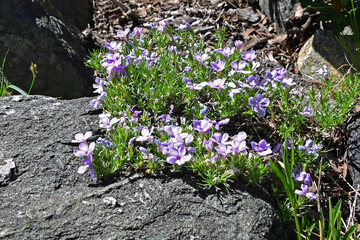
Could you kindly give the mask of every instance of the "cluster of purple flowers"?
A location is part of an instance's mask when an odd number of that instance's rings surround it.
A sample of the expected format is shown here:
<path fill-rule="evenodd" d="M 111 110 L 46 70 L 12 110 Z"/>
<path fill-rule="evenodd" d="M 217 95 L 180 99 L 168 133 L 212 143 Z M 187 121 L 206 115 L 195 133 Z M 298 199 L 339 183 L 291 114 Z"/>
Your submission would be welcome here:
<path fill-rule="evenodd" d="M 243 131 L 232 137 L 225 133 L 219 132 L 221 126 L 229 123 L 229 119 L 224 119 L 218 122 L 207 118 L 206 113 L 207 106 L 200 112 L 206 116 L 200 120 L 193 120 L 191 128 L 192 133 L 184 131 L 182 127 L 174 125 L 176 121 L 171 117 L 175 106 L 171 105 L 169 112 L 158 117 L 164 122 L 163 128 L 142 126 L 139 117 L 142 112 L 129 108 L 130 113 L 129 118 L 125 113 L 119 118 L 111 118 L 110 114 L 104 113 L 99 115 L 99 123 L 100 127 L 110 131 L 119 126 L 124 128 L 132 136 L 128 143 L 129 149 L 135 144 L 141 145 L 138 149 L 142 158 L 154 163 L 158 161 L 165 161 L 170 164 L 182 165 L 194 159 L 199 152 L 204 152 L 205 162 L 208 166 L 216 164 L 218 161 L 225 162 L 228 157 L 235 157 L 248 153 L 246 142 L 247 134 Z M 236 94 L 250 90 L 252 96 L 248 98 L 248 103 L 251 108 L 260 117 L 265 117 L 267 108 L 271 101 L 260 92 L 277 87 L 279 83 L 287 87 L 294 85 L 292 79 L 285 78 L 286 70 L 281 68 L 266 72 L 266 77 L 262 79 L 259 75 L 252 75 L 259 65 L 256 61 L 256 51 L 248 51 L 242 54 L 240 59 L 234 62 L 234 55 L 239 53 L 244 43 L 238 40 L 233 47 L 220 48 L 212 52 L 207 50 L 205 52 L 199 51 L 192 56 L 198 66 L 211 72 L 217 78 L 199 83 L 186 77 L 183 78 L 187 88 L 193 91 L 208 87 L 220 93 L 225 93 L 226 89 L 230 88 L 229 94 L 232 99 Z M 93 86 L 99 96 L 90 103 L 97 108 L 106 95 L 106 89 L 109 84 L 114 83 L 113 79 L 126 77 L 130 66 L 138 66 L 143 63 L 150 69 L 155 66 L 159 61 L 158 51 L 147 49 L 141 36 L 142 28 L 135 27 L 132 32 L 128 29 L 117 31 L 117 37 L 125 41 L 121 43 L 112 42 L 105 45 L 109 52 L 104 55 L 101 66 L 106 68 L 107 80 L 97 77 Z M 84 157 L 82 166 L 78 168 L 78 173 L 83 174 L 89 167 L 93 178 L 97 175 L 92 163 L 95 144 L 86 142 L 92 133 L 88 132 L 84 134 L 78 133 L 72 142 L 80 143 L 79 149 L 74 151 L 74 155 L 78 157 Z M 259 156 L 266 156 L 280 151 L 280 157 L 282 143 L 273 148 L 263 139 L 258 142 L 251 142 L 251 148 Z M 309 191 L 312 182 L 310 174 L 301 172 L 295 176 L 296 181 L 303 182 L 300 190 L 295 190 L 296 194 L 303 195 L 313 200 L 317 196 Z M 317 151 L 322 148 L 321 144 L 313 144 L 313 140 L 307 140 L 304 146 L 298 146 L 298 150 L 305 150 L 305 154 L 313 154 L 317 157 Z M 170 17 L 157 23 L 147 24 L 148 27 L 155 28 L 160 32 L 166 31 L 169 26 Z M 192 30 L 199 22 L 189 23 L 185 21 L 177 28 L 181 30 L 188 29 Z M 195 70 L 188 66 L 180 69 L 189 77 L 197 76 L 191 72 Z M 107 148 L 112 148 L 112 142 L 99 138 L 97 142 Z M 308 107 L 298 113 L 304 116 L 312 116 L 313 110 Z M 169 45 L 166 50 L 176 55 L 178 51 L 175 45 Z M 129 46 L 134 47 L 126 56 L 125 51 Z M 325 76 L 327 69 L 316 71 Z M 243 81 L 239 80 L 243 73 L 248 75 Z M 177 42 L 178 36 L 173 36 L 173 43 Z M 139 47 L 135 48 L 135 38 L 137 38 Z M 198 46 L 193 46 L 194 52 L 198 50 Z M 202 149 L 195 149 L 194 146 L 202 146 Z M 227 75 L 223 75 L 226 70 L 230 70 Z M 161 135 L 161 142 L 156 136 Z M 189 51 L 186 57 L 191 58 Z M 292 148 L 290 143 L 287 148 Z"/>
<path fill-rule="evenodd" d="M 251 106 L 253 111 L 257 112 L 258 116 L 263 117 L 264 117 L 266 113 L 264 109 L 262 108 L 267 107 L 268 107 L 270 102 L 268 98 L 264 98 L 261 93 L 254 96 L 256 97 L 250 97 L 248 101 L 249 101 L 249 105 Z"/>
<path fill-rule="evenodd" d="M 323 68 L 318 68 L 314 71 L 319 75 L 321 75 L 325 77 L 326 78 L 328 78 L 329 74 L 328 73 L 328 69 L 326 65 L 324 65 Z"/>
<path fill-rule="evenodd" d="M 308 154 L 312 154 L 316 157 L 318 157 L 318 155 L 317 151 L 322 149 L 322 144 L 313 144 L 313 140 L 309 139 L 307 140 L 306 141 L 304 146 L 298 146 L 298 149 L 301 150 L 305 150 L 305 154 L 310 155 Z"/>
<path fill-rule="evenodd" d="M 93 105 L 94 108 L 98 108 L 102 100 L 107 94 L 105 90 L 107 84 L 108 83 L 101 78 L 97 77 L 96 76 L 95 83 L 94 85 L 93 83 L 93 88 L 95 88 L 95 89 L 94 93 L 98 93 L 100 94 L 97 98 L 90 101 L 90 104 Z"/>
<path fill-rule="evenodd" d="M 82 161 L 84 165 L 78 168 L 78 173 L 83 174 L 89 167 L 91 172 L 91 176 L 94 178 L 96 177 L 96 173 L 94 167 L 92 163 L 93 158 L 92 153 L 95 147 L 95 143 L 93 142 L 88 145 L 87 140 L 88 138 L 92 136 L 92 133 L 93 132 L 89 131 L 84 134 L 82 133 L 78 133 L 75 135 L 75 139 L 70 142 L 76 143 L 80 143 L 79 148 L 79 149 L 74 151 L 73 154 L 77 157 L 84 157 L 83 161 Z"/>
<path fill-rule="evenodd" d="M 165 126 L 164 130 L 170 138 L 168 141 L 161 143 L 160 148 L 163 154 L 167 155 L 166 159 L 168 163 L 173 164 L 181 165 L 191 160 L 192 156 L 191 154 L 195 152 L 195 148 L 189 146 L 189 144 L 193 142 L 194 137 L 190 134 L 183 132 L 181 127 L 177 126 L 169 125 L 171 126 Z"/>
<path fill-rule="evenodd" d="M 302 171 L 300 172 L 293 175 L 295 175 L 294 178 L 296 182 L 303 182 L 301 185 L 301 190 L 296 189 L 295 192 L 296 194 L 305 196 L 310 199 L 316 199 L 316 194 L 310 191 L 309 190 L 309 189 L 312 185 L 312 179 L 309 173 L 304 172 L 306 171 Z"/>

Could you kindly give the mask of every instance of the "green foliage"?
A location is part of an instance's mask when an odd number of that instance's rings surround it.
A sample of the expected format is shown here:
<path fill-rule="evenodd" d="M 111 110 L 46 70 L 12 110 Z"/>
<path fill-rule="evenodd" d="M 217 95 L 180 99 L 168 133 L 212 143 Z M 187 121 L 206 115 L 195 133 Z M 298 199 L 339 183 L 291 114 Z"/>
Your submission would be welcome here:
<path fill-rule="evenodd" d="M 320 88 L 314 88 L 309 91 L 310 103 L 311 101 L 313 109 L 317 109 L 316 114 L 316 120 L 320 131 L 328 131 L 337 127 L 343 123 L 347 120 L 351 113 L 357 98 L 359 98 L 360 94 L 360 77 L 358 73 L 355 74 L 349 74 L 343 77 L 340 81 L 336 82 L 331 78 L 326 78 Z"/>
<path fill-rule="evenodd" d="M 11 89 L 16 91 L 23 95 L 28 95 L 23 90 L 14 85 L 6 85 L 5 80 L 4 68 L 5 66 L 6 58 L 8 54 L 9 50 L 6 53 L 2 63 L 1 70 L 2 71 L 1 75 L 0 92 L 0 97 L 4 97 L 8 90 L 9 89 Z"/>
<path fill-rule="evenodd" d="M 302 184 L 294 180 L 295 168 L 314 173 L 323 174 L 317 157 L 324 152 L 315 147 L 321 140 L 312 129 L 316 127 L 319 131 L 327 132 L 342 124 L 351 112 L 355 101 L 359 97 L 360 83 L 358 75 L 348 76 L 336 83 L 327 77 L 319 90 L 313 89 L 308 93 L 298 93 L 289 79 L 284 80 L 282 75 L 283 69 L 268 72 L 267 76 L 281 76 L 278 80 L 268 79 L 268 86 L 252 86 L 248 78 L 256 75 L 257 62 L 249 61 L 242 72 L 233 72 L 232 62 L 240 62 L 243 53 L 236 49 L 232 55 L 226 56 L 206 45 L 193 29 L 183 31 L 169 27 L 163 32 L 151 29 L 147 35 L 122 42 L 117 51 L 123 56 L 116 60 L 120 62 L 115 74 L 108 70 L 107 61 L 111 62 L 115 51 L 105 49 L 91 53 L 87 65 L 95 70 L 97 76 L 106 79 L 106 95 L 101 103 L 107 115 L 118 122 L 106 131 L 105 137 L 110 140 L 112 146 L 96 144 L 92 163 L 98 177 L 106 178 L 121 171 L 129 169 L 139 170 L 152 175 L 170 171 L 193 172 L 202 178 L 201 186 L 230 188 L 232 182 L 241 179 L 250 184 L 266 182 L 273 190 L 274 196 L 279 203 L 282 219 L 288 220 L 291 216 L 296 227 L 297 239 L 310 238 L 317 231 L 315 221 L 307 216 L 307 211 L 315 197 L 314 193 L 304 194 L 305 190 L 299 193 Z M 261 139 L 253 123 L 273 123 L 275 140 L 272 144 L 272 150 L 267 155 L 246 147 L 246 133 L 238 130 L 234 123 L 228 137 L 224 127 L 210 128 L 205 132 L 195 130 L 194 120 L 204 120 L 216 124 L 225 119 L 250 119 L 248 133 L 255 135 L 253 139 Z M 192 154 L 185 163 L 177 164 L 169 160 L 169 145 L 181 142 L 185 154 Z M 260 117 L 254 107 L 249 104 L 249 99 L 261 93 L 268 98 L 270 103 L 266 109 L 267 115 Z M 217 31 L 215 48 L 222 48 L 225 35 L 225 31 Z M 245 148 L 239 153 L 229 148 L 235 148 L 235 140 L 240 134 Z M 210 87 L 209 82 L 216 79 L 225 79 L 227 84 L 218 88 Z M 221 72 L 214 70 L 209 63 L 213 63 L 218 60 L 224 60 L 224 68 Z M 196 53 L 207 54 L 209 58 L 205 64 L 194 58 Z M 180 130 L 176 137 L 169 134 L 169 125 Z M 220 143 L 214 137 L 217 134 L 227 139 Z M 281 148 L 281 154 L 273 152 L 276 144 Z M 303 114 L 308 107 L 312 107 L 313 114 Z M 212 149 L 207 149 L 204 145 L 211 141 Z M 305 146 L 310 138 L 312 145 Z M 179 155 L 177 161 L 184 157 Z M 204 83 L 203 87 L 197 86 Z"/>
<path fill-rule="evenodd" d="M 321 233 L 320 231 L 321 240 L 349 240 L 352 235 L 354 234 L 357 229 L 358 225 L 358 223 L 357 223 L 352 226 L 343 234 L 342 233 L 341 209 L 342 200 L 339 200 L 334 208 L 332 208 L 331 199 L 330 197 L 329 199 L 329 220 L 325 219 L 322 209 L 321 212 Z M 326 226 L 326 222 L 328 222 L 328 225 L 326 229 Z M 354 238 L 357 239 L 359 238 Z"/>
<path fill-rule="evenodd" d="M 333 28 L 335 35 L 340 43 L 341 43 L 351 58 L 351 61 L 355 69 L 360 70 L 360 62 L 359 58 L 360 54 L 360 25 L 357 23 L 360 23 L 360 0 L 331 0 L 327 1 L 323 0 L 300 0 L 300 1 L 304 7 L 320 12 L 319 20 L 326 21 L 330 20 L 333 24 Z M 352 32 L 351 41 L 348 41 L 347 37 L 342 33 L 347 25 L 350 27 Z"/>

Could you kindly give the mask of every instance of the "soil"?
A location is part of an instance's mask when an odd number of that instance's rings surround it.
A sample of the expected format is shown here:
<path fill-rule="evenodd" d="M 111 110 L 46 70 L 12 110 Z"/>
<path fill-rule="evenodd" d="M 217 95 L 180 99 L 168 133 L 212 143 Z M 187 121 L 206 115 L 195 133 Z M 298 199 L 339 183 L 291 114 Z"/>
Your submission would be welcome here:
<path fill-rule="evenodd" d="M 173 17 L 172 24 L 179 24 L 184 20 L 191 22 L 201 20 L 197 30 L 211 46 L 214 41 L 214 35 L 215 29 L 225 29 L 227 36 L 225 40 L 226 46 L 232 46 L 236 40 L 242 40 L 244 44 L 243 50 L 256 50 L 261 66 L 259 74 L 263 76 L 267 69 L 273 69 L 283 67 L 287 69 L 288 73 L 295 81 L 299 90 L 308 89 L 315 85 L 304 80 L 298 73 L 296 62 L 298 54 L 302 46 L 320 25 L 316 13 L 305 13 L 296 18 L 292 15 L 288 33 L 277 33 L 276 27 L 260 10 L 257 1 L 245 0 L 227 0 L 223 1 L 197 0 L 174 0 L 170 1 L 162 0 L 93 0 L 93 6 L 94 10 L 93 21 L 83 33 L 85 37 L 99 47 L 103 47 L 106 42 L 117 41 L 114 37 L 119 29 L 132 28 L 148 23 L 157 22 L 163 19 Z M 352 200 L 351 187 L 344 178 L 346 174 L 346 165 L 343 160 L 345 131 L 345 125 L 334 131 L 332 136 L 324 136 L 323 139 L 327 146 L 334 149 L 324 157 L 324 162 L 331 159 L 332 165 L 326 171 L 326 177 L 322 178 L 320 201 L 321 206 L 326 209 L 328 205 L 327 200 L 330 196 L 334 200 L 333 207 L 338 199 L 342 199 L 344 203 Z M 270 122 L 258 124 L 258 132 L 263 132 L 265 137 L 272 137 L 273 126 Z M 245 119 L 245 122 L 239 123 L 240 128 L 252 124 Z M 233 14 L 237 11 L 243 11 L 242 14 Z M 315 206 L 313 209 L 315 216 L 317 211 Z M 344 209 L 346 215 L 349 209 Z M 256 142 L 261 139 L 252 139 Z M 318 181 L 315 175 L 313 180 Z M 210 2 L 218 2 L 213 4 Z"/>

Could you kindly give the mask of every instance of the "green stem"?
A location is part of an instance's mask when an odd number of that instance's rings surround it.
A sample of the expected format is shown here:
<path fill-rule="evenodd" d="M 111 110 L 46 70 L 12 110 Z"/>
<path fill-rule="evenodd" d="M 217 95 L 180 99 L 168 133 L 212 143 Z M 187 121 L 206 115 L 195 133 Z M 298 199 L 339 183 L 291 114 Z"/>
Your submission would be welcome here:
<path fill-rule="evenodd" d="M 297 236 L 298 240 L 302 240 L 301 233 L 301 231 L 297 215 L 296 210 L 294 207 L 296 206 L 293 206 L 293 212 L 296 228 L 297 232 Z"/>
<path fill-rule="evenodd" d="M 5 89 L 5 85 L 4 81 L 5 81 L 4 69 L 6 58 L 8 54 L 9 50 L 8 49 L 3 60 L 1 70 L 1 79 L 0 92 L 0 96 L 3 96 L 4 95 L 6 90 Z"/>
<path fill-rule="evenodd" d="M 29 89 L 28 93 L 29 95 L 31 91 L 36 77 L 34 74 L 31 85 Z"/>

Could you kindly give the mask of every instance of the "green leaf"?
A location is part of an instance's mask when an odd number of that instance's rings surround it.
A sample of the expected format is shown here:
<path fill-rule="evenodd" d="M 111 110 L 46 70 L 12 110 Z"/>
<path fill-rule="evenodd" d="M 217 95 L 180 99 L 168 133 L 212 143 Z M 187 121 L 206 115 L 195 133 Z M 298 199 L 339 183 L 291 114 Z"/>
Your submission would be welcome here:
<path fill-rule="evenodd" d="M 356 231 L 358 227 L 358 223 L 355 224 L 348 229 L 344 235 L 342 239 L 345 240 L 349 240 L 349 239 L 354 232 Z"/>
<path fill-rule="evenodd" d="M 269 160 L 270 162 L 271 167 L 283 184 L 283 185 L 291 203 L 293 204 L 293 200 L 294 200 L 293 196 L 294 192 L 293 194 L 290 189 L 287 181 L 285 176 L 281 170 L 280 172 L 280 170 L 272 160 Z"/>
<path fill-rule="evenodd" d="M 18 87 L 14 85 L 9 85 L 5 87 L 5 91 L 7 88 L 10 88 L 18 92 L 22 95 L 27 96 L 28 94 L 24 91 Z"/>

